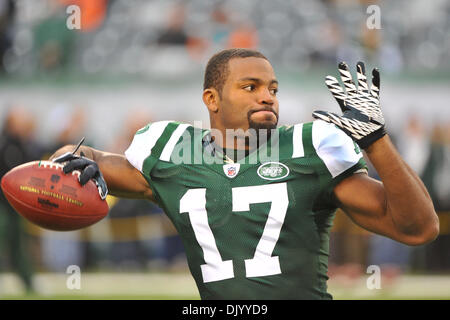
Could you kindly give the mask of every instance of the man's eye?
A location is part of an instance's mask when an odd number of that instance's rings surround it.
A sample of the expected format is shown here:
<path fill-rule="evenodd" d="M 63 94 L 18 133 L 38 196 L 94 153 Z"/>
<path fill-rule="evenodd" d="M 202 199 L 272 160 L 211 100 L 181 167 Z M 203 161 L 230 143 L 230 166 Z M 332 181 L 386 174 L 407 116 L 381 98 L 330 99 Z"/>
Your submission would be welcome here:
<path fill-rule="evenodd" d="M 245 90 L 250 92 L 254 90 L 255 89 L 255 85 L 251 84 L 252 85 L 248 85 L 243 88 Z"/>
<path fill-rule="evenodd" d="M 272 95 L 276 95 L 278 93 L 278 89 L 276 88 L 272 88 L 274 89 L 270 89 L 270 91 Z"/>

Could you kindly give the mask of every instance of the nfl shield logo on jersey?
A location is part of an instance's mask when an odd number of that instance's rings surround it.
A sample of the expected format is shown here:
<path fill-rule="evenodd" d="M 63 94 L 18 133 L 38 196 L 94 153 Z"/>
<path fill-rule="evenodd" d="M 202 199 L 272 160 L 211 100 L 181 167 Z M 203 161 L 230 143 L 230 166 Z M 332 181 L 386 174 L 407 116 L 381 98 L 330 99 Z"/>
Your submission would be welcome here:
<path fill-rule="evenodd" d="M 233 164 L 227 164 L 223 166 L 223 169 L 226 176 L 230 178 L 234 178 L 238 173 L 240 168 L 240 164 L 236 163 L 231 163 Z"/>

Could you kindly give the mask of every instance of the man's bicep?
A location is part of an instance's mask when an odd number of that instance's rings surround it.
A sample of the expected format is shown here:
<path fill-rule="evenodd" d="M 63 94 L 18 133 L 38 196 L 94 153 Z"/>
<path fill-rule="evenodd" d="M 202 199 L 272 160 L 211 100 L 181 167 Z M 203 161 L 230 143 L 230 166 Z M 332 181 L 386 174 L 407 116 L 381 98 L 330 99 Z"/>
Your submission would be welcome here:
<path fill-rule="evenodd" d="M 369 177 L 367 174 L 355 174 L 341 181 L 334 189 L 334 193 L 338 201 L 340 208 L 351 218 L 353 222 L 365 229 L 372 232 L 394 238 L 396 233 L 394 223 L 389 217 L 387 213 L 388 208 L 386 207 L 387 203 L 383 185 L 381 182 Z"/>
<path fill-rule="evenodd" d="M 382 183 L 363 174 L 355 174 L 339 183 L 334 190 L 335 195 L 340 203 L 340 207 L 350 218 L 354 223 L 367 230 L 385 236 L 402 243 L 409 244 L 415 242 L 414 236 L 405 234 L 395 223 L 390 213 L 384 187 Z"/>
<path fill-rule="evenodd" d="M 98 164 L 103 175 L 107 183 L 110 195 L 121 197 L 143 199 L 148 199 L 154 201 L 152 191 L 147 181 L 141 173 L 141 172 L 131 165 L 124 155 L 108 153 L 103 153 L 99 159 Z"/>
<path fill-rule="evenodd" d="M 382 183 L 370 177 L 364 173 L 357 173 L 341 181 L 334 189 L 334 193 L 342 209 L 346 208 L 364 213 L 369 216 L 378 216 L 383 215 L 385 208 L 385 195 L 383 185 Z"/>

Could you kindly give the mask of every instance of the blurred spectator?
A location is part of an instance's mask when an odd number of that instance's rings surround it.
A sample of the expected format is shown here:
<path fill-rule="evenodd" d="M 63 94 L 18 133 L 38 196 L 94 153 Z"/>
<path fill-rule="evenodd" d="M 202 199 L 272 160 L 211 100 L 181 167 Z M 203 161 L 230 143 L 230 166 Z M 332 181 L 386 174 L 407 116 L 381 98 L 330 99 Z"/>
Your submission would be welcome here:
<path fill-rule="evenodd" d="M 157 39 L 157 45 L 164 47 L 173 47 L 171 48 L 180 47 L 186 49 L 191 59 L 196 60 L 201 60 L 207 47 L 205 39 L 192 34 L 189 35 L 185 28 L 187 9 L 185 5 L 181 2 L 176 2 L 171 9 L 167 22 L 167 26 L 161 31 Z"/>
<path fill-rule="evenodd" d="M 108 256 L 115 267 L 133 267 L 144 268 L 148 265 L 151 266 L 162 267 L 174 263 L 179 256 L 184 254 L 184 249 L 182 245 L 181 240 L 177 234 L 165 234 L 165 225 L 170 223 L 161 208 L 149 201 L 132 199 L 115 198 L 108 214 L 108 219 L 110 219 L 111 235 L 111 241 L 108 247 L 109 252 Z M 134 137 L 136 131 L 152 121 L 150 114 L 143 109 L 129 111 L 130 116 L 124 122 L 123 132 L 114 140 L 114 144 L 107 150 L 114 152 L 123 154 L 130 144 Z M 147 230 L 138 225 L 140 219 L 145 219 Z"/>
<path fill-rule="evenodd" d="M 144 235 L 140 232 L 138 224 L 140 219 L 151 216 L 162 215 L 163 211 L 158 207 L 152 203 L 146 200 L 124 199 L 118 199 L 114 206 L 110 208 L 108 219 L 110 219 L 111 233 L 112 238 L 109 244 L 109 252 L 108 256 L 115 267 L 119 268 L 123 266 L 129 268 L 133 266 L 142 269 L 156 260 L 160 264 L 167 262 L 166 256 L 168 253 L 168 249 L 166 245 L 165 236 L 159 232 L 161 237 L 150 238 L 150 240 L 140 238 Z M 151 219 L 149 223 L 158 223 L 158 219 Z"/>
<path fill-rule="evenodd" d="M 407 123 L 403 133 L 397 137 L 398 149 L 404 160 L 419 176 L 422 176 L 424 168 L 429 157 L 429 151 L 430 140 L 426 128 L 419 115 L 412 115 L 407 121 Z"/>
<path fill-rule="evenodd" d="M 211 22 L 212 38 L 212 42 L 214 47 L 214 51 L 218 51 L 220 47 L 221 48 L 225 48 L 227 40 L 231 31 L 231 23 L 230 19 L 229 14 L 225 9 L 222 2 L 218 2 L 214 7 L 211 13 Z"/>
<path fill-rule="evenodd" d="M 76 144 L 84 136 L 86 121 L 87 121 L 85 112 L 82 107 L 75 107 L 72 109 L 65 105 L 61 105 L 54 109 L 50 115 L 50 122 L 54 127 L 56 141 L 54 141 L 54 145 L 51 150 L 56 150 L 61 147 L 67 144 Z"/>
<path fill-rule="evenodd" d="M 429 157 L 424 169 L 423 178 L 424 183 L 429 191 L 430 195 L 433 200 L 436 211 L 441 219 L 448 222 L 450 214 L 450 121 L 445 124 L 438 124 L 434 126 L 433 130 Z M 450 237 L 448 224 L 442 223 L 439 237 L 433 242 L 428 245 L 422 253 L 422 262 L 419 261 L 419 267 L 435 271 L 450 270 Z"/>
<path fill-rule="evenodd" d="M 123 125 L 122 130 L 116 138 L 115 137 L 113 144 L 107 149 L 113 152 L 123 154 L 129 146 L 134 137 L 135 133 L 142 128 L 152 121 L 152 117 L 150 113 L 146 109 L 146 107 L 141 107 L 129 111 L 129 116 L 123 121 Z"/>
<path fill-rule="evenodd" d="M 364 273 L 368 258 L 368 243 L 370 233 L 353 223 L 347 215 L 343 211 L 339 209 L 334 220 L 330 238 L 329 277 L 332 277 L 346 285 L 351 285 L 355 281 Z"/>
<path fill-rule="evenodd" d="M 430 185 L 429 189 L 435 202 L 436 209 L 440 211 L 450 211 L 450 129 L 450 121 L 442 125 L 439 125 L 434 128 L 433 137 L 431 148 L 431 152 L 427 166 L 426 178 L 424 177 L 425 181 Z M 431 175 L 433 178 L 429 179 Z"/>
<path fill-rule="evenodd" d="M 88 249 L 85 243 L 81 243 L 82 235 L 82 231 L 77 231 L 67 232 L 63 233 L 42 229 L 42 259 L 45 266 L 52 271 L 64 272 L 69 265 L 77 265 L 81 267 L 85 265 L 86 261 L 86 252 Z M 76 108 L 72 110 L 64 106 L 60 106 L 51 113 L 47 119 L 51 120 L 47 123 L 54 125 L 55 133 L 55 138 L 54 145 L 48 148 L 53 152 L 66 144 L 77 144 L 80 139 L 84 136 L 84 128 L 86 120 L 84 110 L 80 108 Z"/>
<path fill-rule="evenodd" d="M 1 191 L 0 196 L 0 258 L 6 258 L 14 272 L 18 274 L 24 285 L 25 289 L 29 292 L 33 290 L 32 276 L 34 271 L 32 255 L 29 246 L 29 239 L 24 227 L 24 220 L 8 203 Z M 31 139 L 34 129 L 34 119 L 25 108 L 17 107 L 12 107 L 7 111 L 7 115 L 0 136 L 0 178 L 13 168 L 21 164 L 40 158 L 40 150 Z"/>
<path fill-rule="evenodd" d="M 188 36 L 186 32 L 184 26 L 185 22 L 186 10 L 185 6 L 180 2 L 175 4 L 170 13 L 168 19 L 167 23 L 167 27 L 161 31 L 156 42 L 160 45 L 186 45 L 188 40 Z"/>
<path fill-rule="evenodd" d="M 258 36 L 257 31 L 251 24 L 247 22 L 248 23 L 242 23 L 238 24 L 236 28 L 230 34 L 227 47 L 230 48 L 240 48 L 257 49 L 258 45 Z"/>
<path fill-rule="evenodd" d="M 41 21 L 35 26 L 34 33 L 34 46 L 38 54 L 38 64 L 41 70 L 41 71 L 48 72 L 58 71 L 62 68 L 68 67 L 71 60 L 75 43 L 75 33 L 67 28 L 66 23 L 67 15 L 64 7 L 57 1 L 53 0 L 48 3 L 48 10 L 47 17 Z"/>
<path fill-rule="evenodd" d="M 375 61 L 376 57 L 377 57 L 381 41 L 381 35 L 379 29 L 368 29 L 364 21 L 361 30 L 361 43 L 364 50 L 366 59 L 369 63 L 371 61 Z"/>
<path fill-rule="evenodd" d="M 121 60 L 130 52 L 146 52 L 148 58 L 158 51 L 166 55 L 165 47 L 169 46 L 171 51 L 187 48 L 190 58 L 200 62 L 205 56 L 205 51 L 213 52 L 228 47 L 258 48 L 263 52 L 272 53 L 271 59 L 275 64 L 282 63 L 293 67 L 312 68 L 341 60 L 349 62 L 359 59 L 382 66 L 386 70 L 397 72 L 407 69 L 417 69 L 448 70 L 450 46 L 448 38 L 450 10 L 448 1 L 433 1 L 424 5 L 421 1 L 402 1 L 377 3 L 381 10 L 381 29 L 369 29 L 366 22 L 371 16 L 365 11 L 373 1 L 307 1 L 302 7 L 291 1 L 238 2 L 215 1 L 207 6 L 198 1 L 183 2 L 178 0 L 156 1 L 151 2 L 118 0 L 67 0 L 21 1 L 16 9 L 18 18 L 14 26 L 15 32 L 11 32 L 15 0 L 1 0 L 0 5 L 0 52 L 13 44 L 5 58 L 8 72 L 17 73 L 42 70 L 50 72 L 73 64 L 73 70 L 96 71 L 123 71 Z M 81 32 L 88 31 L 92 36 L 68 29 L 65 24 L 68 16 L 65 10 L 71 4 L 79 6 L 81 13 Z M 159 45 L 159 50 L 146 50 L 146 38 Z M 168 18 L 162 19 L 157 15 L 165 10 L 167 4 L 172 7 Z M 247 25 L 235 24 L 236 15 Z M 30 27 L 35 28 L 35 37 L 28 35 Z M 2 29 L 2 21 L 8 21 L 8 30 Z M 412 16 L 415 20 L 414 24 L 408 23 Z M 270 18 L 273 14 L 277 17 L 273 22 Z M 147 6 L 152 11 L 147 15 Z M 170 68 L 169 63 L 164 66 Z"/>
<path fill-rule="evenodd" d="M 370 239 L 370 252 L 369 263 L 373 265 L 378 265 L 381 269 L 382 281 L 385 285 L 389 285 L 399 276 L 410 268 L 411 256 L 412 247 L 408 246 L 385 237 L 374 234 Z M 420 176 L 422 176 L 423 170 L 428 157 L 429 142 L 427 133 L 424 125 L 418 116 L 414 115 L 407 120 L 406 126 L 398 137 L 394 141 L 400 153 L 407 164 Z"/>
<path fill-rule="evenodd" d="M 11 35 L 16 8 L 15 1 L 11 0 L 0 0 L 0 71 L 4 71 L 4 63 L 3 58 L 6 51 L 11 47 L 12 43 Z"/>
<path fill-rule="evenodd" d="M 344 37 L 342 28 L 337 21 L 331 19 L 327 19 L 322 22 L 315 37 L 316 39 L 309 50 L 309 55 L 313 64 L 320 65 L 325 62 L 335 65 L 337 57 L 336 56 L 337 51 L 344 40 Z"/>

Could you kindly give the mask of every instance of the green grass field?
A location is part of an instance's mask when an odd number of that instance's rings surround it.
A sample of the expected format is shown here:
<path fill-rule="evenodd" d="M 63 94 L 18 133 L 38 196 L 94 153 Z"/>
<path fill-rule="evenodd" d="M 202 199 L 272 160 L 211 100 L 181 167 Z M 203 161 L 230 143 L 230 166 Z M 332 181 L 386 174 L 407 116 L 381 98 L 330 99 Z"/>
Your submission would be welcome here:
<path fill-rule="evenodd" d="M 36 275 L 35 279 L 36 289 L 34 293 L 26 294 L 16 276 L 9 273 L 0 275 L 0 299 L 29 299 L 38 300 L 42 299 L 75 300 L 81 299 L 86 300 L 107 300 L 111 299 L 120 300 L 196 300 L 200 298 L 194 282 L 190 275 L 186 273 L 179 272 L 175 273 L 83 273 L 81 277 L 81 288 L 69 290 L 65 284 L 69 275 L 64 274 L 44 273 Z M 424 300 L 429 299 L 450 300 L 450 276 L 446 275 L 437 276 L 405 275 L 388 284 L 381 283 L 381 288 L 369 290 L 366 285 L 367 277 L 362 277 L 351 280 L 334 279 L 329 281 L 329 291 L 336 300 L 382 299 L 387 300 Z"/>

